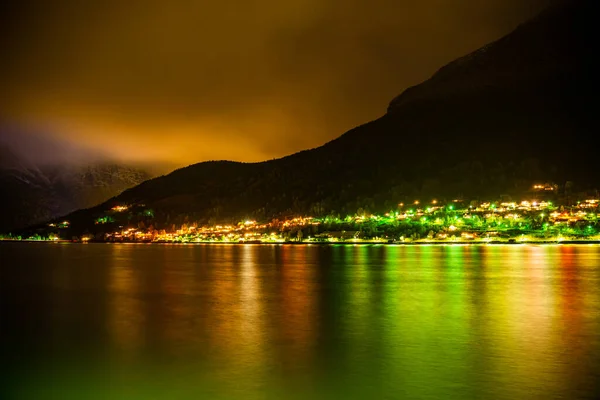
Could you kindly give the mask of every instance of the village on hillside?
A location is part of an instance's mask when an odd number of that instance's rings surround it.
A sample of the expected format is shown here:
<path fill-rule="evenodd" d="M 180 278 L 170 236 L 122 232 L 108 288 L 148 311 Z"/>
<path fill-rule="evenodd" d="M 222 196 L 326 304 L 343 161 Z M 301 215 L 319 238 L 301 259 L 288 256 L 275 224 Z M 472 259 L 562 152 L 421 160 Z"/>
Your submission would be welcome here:
<path fill-rule="evenodd" d="M 504 243 L 582 241 L 600 241 L 599 206 L 600 201 L 597 193 L 566 196 L 558 194 L 558 184 L 535 184 L 527 194 L 527 198 L 515 200 L 507 196 L 501 196 L 496 201 L 417 199 L 409 203 L 398 203 L 396 209 L 378 215 L 361 209 L 354 214 L 342 217 L 337 215 L 319 216 L 296 216 L 265 221 L 246 220 L 233 224 L 201 225 L 191 222 L 165 229 L 157 229 L 152 225 L 153 211 L 142 204 L 122 204 L 114 206 L 96 219 L 94 224 L 107 227 L 98 232 L 68 237 L 69 220 L 51 222 L 43 229 L 49 233 L 38 233 L 27 237 L 10 235 L 1 238 L 5 240 L 22 240 L 100 242 L 185 243 L 378 243 L 461 243 L 465 242 Z"/>

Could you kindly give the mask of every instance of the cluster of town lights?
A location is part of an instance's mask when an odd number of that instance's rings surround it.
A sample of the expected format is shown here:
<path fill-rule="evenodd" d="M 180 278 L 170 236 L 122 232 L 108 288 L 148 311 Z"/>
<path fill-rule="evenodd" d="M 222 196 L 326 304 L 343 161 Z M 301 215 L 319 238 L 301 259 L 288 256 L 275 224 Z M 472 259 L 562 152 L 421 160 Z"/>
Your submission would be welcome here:
<path fill-rule="evenodd" d="M 337 216 L 314 217 L 301 216 L 264 222 L 248 219 L 235 224 L 221 224 L 201 225 L 194 223 L 187 223 L 171 230 L 150 228 L 136 223 L 132 226 L 126 226 L 135 208 L 145 218 L 154 218 L 154 213 L 143 205 L 127 204 L 116 205 L 95 220 L 96 225 L 106 225 L 101 233 L 81 235 L 75 239 L 85 242 L 95 240 L 119 242 L 123 241 L 134 242 L 271 242 L 275 243 L 291 241 L 302 242 L 358 242 L 363 241 L 384 242 L 479 241 L 526 241 L 535 239 L 541 241 L 559 241 L 568 238 L 583 240 L 600 240 L 599 206 L 600 200 L 596 198 L 586 199 L 569 206 L 558 206 L 549 201 L 529 198 L 521 201 L 481 202 L 455 199 L 445 203 L 436 199 L 423 202 L 417 198 L 406 207 L 404 203 L 399 203 L 397 208 L 381 215 L 363 212 L 341 218 Z M 47 229 L 57 229 L 52 233 L 33 237 L 43 240 L 67 239 L 60 232 L 69 230 L 70 223 L 67 219 L 49 223 Z M 532 192 L 554 192 L 555 186 L 548 184 L 535 184 Z"/>

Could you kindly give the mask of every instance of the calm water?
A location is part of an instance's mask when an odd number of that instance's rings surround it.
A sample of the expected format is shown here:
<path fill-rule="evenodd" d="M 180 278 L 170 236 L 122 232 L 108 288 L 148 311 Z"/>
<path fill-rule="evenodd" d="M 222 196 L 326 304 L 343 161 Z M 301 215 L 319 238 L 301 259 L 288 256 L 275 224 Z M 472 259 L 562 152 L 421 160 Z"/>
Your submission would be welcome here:
<path fill-rule="evenodd" d="M 595 398 L 600 378 L 600 246 L 333 246 L 249 245 L 241 246 L 197 245 L 40 244 L 0 243 L 1 324 L 3 364 L 1 399 L 306 399 L 310 398 L 507 399 Z"/>

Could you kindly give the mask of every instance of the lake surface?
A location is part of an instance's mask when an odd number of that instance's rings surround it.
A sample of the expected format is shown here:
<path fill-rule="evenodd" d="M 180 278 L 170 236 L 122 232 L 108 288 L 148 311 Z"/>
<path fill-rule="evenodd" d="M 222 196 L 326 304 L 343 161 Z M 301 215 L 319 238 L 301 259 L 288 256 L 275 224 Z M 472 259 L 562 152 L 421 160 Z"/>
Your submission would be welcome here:
<path fill-rule="evenodd" d="M 513 246 L 241 245 L 46 244 L 0 243 L 1 322 L 3 365 L 1 399 L 341 399 L 519 399 L 594 398 L 598 393 L 600 376 L 600 245 Z"/>

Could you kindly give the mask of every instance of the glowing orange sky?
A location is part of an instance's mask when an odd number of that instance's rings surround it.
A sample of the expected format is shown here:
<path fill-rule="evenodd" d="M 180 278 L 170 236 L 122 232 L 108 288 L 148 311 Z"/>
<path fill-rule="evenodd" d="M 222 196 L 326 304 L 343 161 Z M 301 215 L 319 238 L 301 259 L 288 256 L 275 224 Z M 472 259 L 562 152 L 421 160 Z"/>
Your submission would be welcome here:
<path fill-rule="evenodd" d="M 28 126 L 45 135 L 66 140 L 124 160 L 165 162 L 181 165 L 212 159 L 256 161 L 278 157 L 327 142 L 350 128 L 383 115 L 389 101 L 407 87 L 426 79 L 445 63 L 509 32 L 519 23 L 539 12 L 551 0 L 422 0 L 333 0 L 242 1 L 230 2 L 179 1 L 125 1 L 25 0 L 2 13 L 0 122 Z"/>

